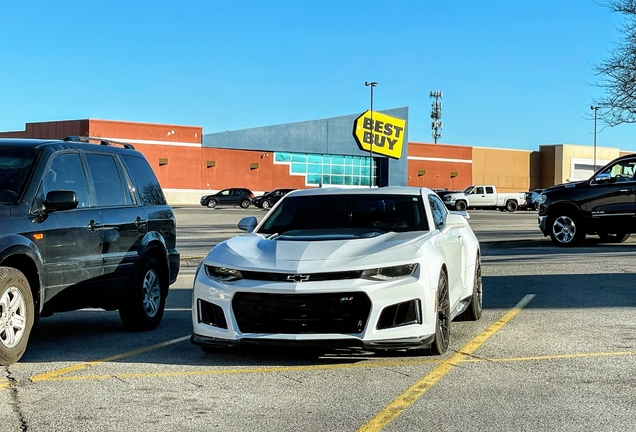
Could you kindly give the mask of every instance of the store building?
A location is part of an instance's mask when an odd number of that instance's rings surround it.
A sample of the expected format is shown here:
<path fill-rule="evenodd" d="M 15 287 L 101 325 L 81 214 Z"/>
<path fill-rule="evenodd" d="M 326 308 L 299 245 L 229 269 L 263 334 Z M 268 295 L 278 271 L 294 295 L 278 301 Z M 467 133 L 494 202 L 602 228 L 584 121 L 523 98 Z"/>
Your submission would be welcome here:
<path fill-rule="evenodd" d="M 202 195 L 230 187 L 246 187 L 257 193 L 277 188 L 303 188 L 325 186 L 375 186 L 404 185 L 453 190 L 461 190 L 472 184 L 492 184 L 504 192 L 533 190 L 564 182 L 587 178 L 593 173 L 594 154 L 593 147 L 567 144 L 541 145 L 537 151 L 487 148 L 458 145 L 408 142 L 408 107 L 377 111 L 406 121 L 404 142 L 399 159 L 374 154 L 371 165 L 368 152 L 362 150 L 354 138 L 354 123 L 360 114 L 226 132 L 204 134 L 202 127 L 90 119 L 27 123 L 24 131 L 0 132 L 0 137 L 59 139 L 74 135 L 98 137 L 109 140 L 128 142 L 144 154 L 155 171 L 171 204 L 198 204 Z M 596 147 L 597 167 L 625 153 L 616 148 Z"/>

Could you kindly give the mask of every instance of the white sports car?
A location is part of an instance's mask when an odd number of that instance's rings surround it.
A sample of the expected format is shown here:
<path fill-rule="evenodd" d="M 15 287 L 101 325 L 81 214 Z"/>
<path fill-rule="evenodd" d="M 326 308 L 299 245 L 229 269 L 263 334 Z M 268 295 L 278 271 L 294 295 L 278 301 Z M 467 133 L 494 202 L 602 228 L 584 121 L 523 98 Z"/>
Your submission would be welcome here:
<path fill-rule="evenodd" d="M 291 192 L 276 204 L 259 224 L 254 216 L 243 218 L 238 225 L 249 234 L 235 237 L 216 245 L 201 263 L 195 277 L 192 308 L 193 330 L 191 341 L 206 351 L 219 347 L 252 343 L 379 350 L 394 349 L 418 349 L 419 353 L 443 354 L 448 347 L 451 321 L 459 315 L 468 320 L 480 319 L 482 311 L 482 291 L 479 244 L 467 221 L 468 215 L 449 212 L 437 195 L 429 188 L 387 187 L 383 188 L 323 188 Z"/>

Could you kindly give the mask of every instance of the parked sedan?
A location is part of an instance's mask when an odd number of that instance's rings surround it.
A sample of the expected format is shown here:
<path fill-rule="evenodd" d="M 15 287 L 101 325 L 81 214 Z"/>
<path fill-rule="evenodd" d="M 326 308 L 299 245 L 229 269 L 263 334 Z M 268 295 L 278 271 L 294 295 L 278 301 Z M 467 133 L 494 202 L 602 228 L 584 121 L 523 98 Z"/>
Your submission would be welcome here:
<path fill-rule="evenodd" d="M 326 347 L 377 349 L 415 349 L 417 353 L 443 354 L 449 345 L 451 320 L 461 315 L 466 320 L 478 320 L 482 312 L 482 286 L 479 244 L 466 219 L 469 215 L 449 212 L 437 195 L 428 188 L 388 187 L 373 189 L 336 188 L 291 191 L 259 224 L 254 216 L 243 218 L 238 226 L 248 233 L 217 244 L 201 263 L 195 275 L 192 313 L 193 327 L 192 342 L 207 352 L 219 347 L 247 344 L 314 345 Z"/>
<path fill-rule="evenodd" d="M 239 205 L 243 208 L 248 208 L 252 203 L 254 195 L 248 188 L 228 188 L 220 191 L 215 194 L 203 196 L 200 201 L 202 206 L 206 206 L 210 208 L 214 208 L 220 205 L 232 205 L 236 206 Z"/>
<path fill-rule="evenodd" d="M 276 189 L 271 191 L 266 192 L 261 196 L 255 197 L 253 200 L 253 204 L 259 208 L 268 209 L 272 206 L 288 193 L 295 189 Z"/>

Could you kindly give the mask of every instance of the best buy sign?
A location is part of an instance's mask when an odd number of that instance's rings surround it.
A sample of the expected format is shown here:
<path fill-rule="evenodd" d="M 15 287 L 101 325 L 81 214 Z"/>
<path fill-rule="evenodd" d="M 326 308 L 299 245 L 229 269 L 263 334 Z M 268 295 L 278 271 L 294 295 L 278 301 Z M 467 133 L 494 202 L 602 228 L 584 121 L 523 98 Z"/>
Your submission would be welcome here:
<path fill-rule="evenodd" d="M 368 152 L 371 151 L 375 153 L 398 159 L 401 157 L 406 121 L 376 112 L 371 115 L 371 111 L 368 110 L 355 120 L 353 135 L 360 148 Z"/>

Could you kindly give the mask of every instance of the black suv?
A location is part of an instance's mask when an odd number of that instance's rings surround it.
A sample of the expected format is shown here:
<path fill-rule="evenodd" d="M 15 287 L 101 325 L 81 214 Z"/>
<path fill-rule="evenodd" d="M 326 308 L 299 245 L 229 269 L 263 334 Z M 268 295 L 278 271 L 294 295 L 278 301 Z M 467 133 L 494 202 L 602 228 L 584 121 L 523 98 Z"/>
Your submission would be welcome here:
<path fill-rule="evenodd" d="M 549 235 L 554 243 L 561 246 L 568 246 L 580 243 L 587 234 L 597 234 L 604 242 L 622 242 L 629 238 L 630 234 L 636 232 L 636 155 L 626 155 L 616 159 L 604 167 L 588 180 L 558 185 L 547 188 L 539 196 L 539 226 L 544 235 Z"/>
<path fill-rule="evenodd" d="M 277 202 L 284 196 L 295 189 L 276 189 L 271 191 L 266 192 L 261 196 L 255 197 L 253 200 L 253 204 L 259 208 L 268 209 Z"/>
<path fill-rule="evenodd" d="M 152 330 L 158 326 L 162 318 L 169 285 L 176 280 L 179 269 L 179 254 L 176 248 L 176 225 L 173 210 L 168 206 L 158 181 L 144 156 L 128 144 L 101 141 L 97 144 L 86 142 L 86 138 L 69 137 L 63 140 L 0 139 L 0 365 L 9 365 L 19 360 L 25 350 L 32 327 L 42 317 L 55 312 L 90 307 L 117 310 L 125 327 L 132 331 Z"/>
<path fill-rule="evenodd" d="M 252 203 L 254 195 L 248 188 L 230 188 L 219 191 L 215 194 L 203 196 L 200 201 L 201 205 L 211 208 L 215 208 L 219 205 L 239 205 L 243 208 L 248 208 Z"/>

